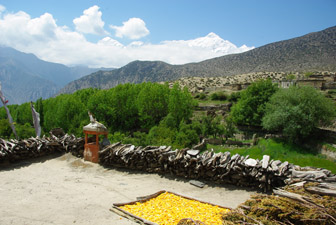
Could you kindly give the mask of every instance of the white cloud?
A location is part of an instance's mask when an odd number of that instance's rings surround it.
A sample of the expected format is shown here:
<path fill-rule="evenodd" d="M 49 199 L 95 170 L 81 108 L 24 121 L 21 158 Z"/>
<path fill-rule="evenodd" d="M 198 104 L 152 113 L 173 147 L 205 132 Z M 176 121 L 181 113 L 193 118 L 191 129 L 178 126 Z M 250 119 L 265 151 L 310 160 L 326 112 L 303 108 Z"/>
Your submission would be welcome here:
<path fill-rule="evenodd" d="M 73 22 L 75 25 L 78 32 L 90 34 L 104 35 L 108 34 L 108 32 L 104 30 L 104 23 L 102 20 L 102 13 L 97 5 L 95 5 L 83 11 L 83 15 L 82 15 L 78 18 L 74 18 Z"/>
<path fill-rule="evenodd" d="M 21 11 L 16 13 L 6 13 L 0 20 L 0 45 L 12 47 L 20 51 L 28 53 L 32 53 L 44 60 L 69 65 L 87 65 L 93 67 L 120 67 L 134 60 L 159 60 L 174 64 L 181 64 L 200 61 L 211 58 L 221 56 L 227 54 L 241 52 L 252 48 L 246 46 L 238 47 L 228 41 L 223 40 L 218 36 L 212 33 L 204 37 L 188 40 L 164 41 L 158 44 L 144 43 L 139 41 L 135 41 L 126 46 L 108 36 L 106 36 L 96 43 L 89 42 L 82 32 L 72 30 L 65 26 L 58 26 L 55 20 L 51 14 L 46 13 L 36 18 L 32 18 L 26 13 Z"/>
<path fill-rule="evenodd" d="M 148 35 L 150 33 L 146 26 L 145 22 L 142 19 L 138 18 L 130 18 L 128 21 L 124 22 L 123 21 L 123 26 L 116 26 L 110 25 L 110 28 L 114 29 L 116 32 L 116 36 L 120 38 L 126 37 L 130 39 L 138 39 Z"/>

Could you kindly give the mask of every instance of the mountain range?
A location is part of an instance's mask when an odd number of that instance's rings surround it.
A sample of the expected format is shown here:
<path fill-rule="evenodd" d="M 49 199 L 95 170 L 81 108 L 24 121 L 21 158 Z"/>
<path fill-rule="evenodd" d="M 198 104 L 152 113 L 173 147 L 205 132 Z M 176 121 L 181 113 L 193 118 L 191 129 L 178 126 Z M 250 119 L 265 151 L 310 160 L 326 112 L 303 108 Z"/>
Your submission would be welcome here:
<path fill-rule="evenodd" d="M 199 48 L 205 48 L 222 55 L 232 52 L 236 53 L 199 62 L 180 65 L 174 65 L 159 61 L 134 61 L 118 69 L 90 68 L 85 66 L 69 67 L 61 64 L 48 62 L 38 59 L 35 55 L 24 53 L 8 47 L 0 47 L 0 81 L 2 85 L 2 89 L 10 104 L 20 104 L 24 102 L 33 101 L 41 97 L 46 98 L 62 93 L 72 93 L 77 90 L 90 87 L 107 89 L 122 83 L 137 83 L 149 81 L 153 82 L 177 80 L 182 77 L 206 77 L 227 76 L 267 71 L 274 72 L 336 71 L 336 26 L 299 37 L 269 44 L 256 48 L 252 48 L 245 46 L 238 47 L 228 41 L 222 39 L 214 33 L 210 33 L 204 37 L 198 38 L 193 40 L 176 42 Z"/>
<path fill-rule="evenodd" d="M 233 75 L 267 71 L 276 72 L 297 72 L 320 71 L 336 71 L 336 26 L 317 32 L 310 33 L 300 37 L 268 44 L 242 53 L 233 54 L 215 58 L 196 63 L 192 63 L 181 65 L 173 65 L 159 61 L 134 61 L 121 68 L 110 71 L 99 71 L 71 82 L 62 89 L 59 93 L 71 93 L 80 89 L 91 87 L 107 89 L 122 83 L 137 83 L 149 81 L 155 82 L 176 80 L 182 77 L 188 77 L 195 76 L 202 77 L 229 76 Z M 215 34 L 211 33 L 209 35 L 215 37 Z"/>
<path fill-rule="evenodd" d="M 27 54 L 8 47 L 0 47 L 0 81 L 2 84 L 2 90 L 9 102 L 9 104 L 19 104 L 24 102 L 33 101 L 39 98 L 47 98 L 55 95 L 66 84 L 85 75 L 98 71 L 99 69 L 90 68 L 82 66 L 70 67 L 60 64 L 48 62 L 38 59 L 34 54 Z"/>

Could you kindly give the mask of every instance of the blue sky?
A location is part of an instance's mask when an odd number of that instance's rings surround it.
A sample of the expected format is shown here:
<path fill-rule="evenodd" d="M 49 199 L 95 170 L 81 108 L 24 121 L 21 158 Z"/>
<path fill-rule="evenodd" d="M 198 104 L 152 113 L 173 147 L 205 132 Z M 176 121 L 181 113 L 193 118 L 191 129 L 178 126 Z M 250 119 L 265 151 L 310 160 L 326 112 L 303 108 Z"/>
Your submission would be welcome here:
<path fill-rule="evenodd" d="M 40 17 L 40 22 L 45 20 L 50 25 L 50 29 L 44 28 L 43 32 L 50 31 L 58 37 L 66 33 L 73 35 L 79 34 L 72 40 L 83 41 L 83 45 L 78 44 L 77 48 L 84 49 L 91 53 L 95 48 L 90 46 L 104 39 L 105 46 L 110 45 L 109 53 L 101 49 L 100 54 L 109 54 L 110 60 L 99 64 L 99 59 L 95 58 L 90 66 L 121 66 L 134 59 L 153 60 L 157 59 L 176 64 L 196 61 L 231 53 L 236 53 L 273 42 L 297 37 L 312 32 L 321 30 L 336 25 L 336 0 L 235 0 L 209 0 L 205 1 L 197 0 L 173 0 L 165 1 L 153 0 L 135 1 L 126 0 L 120 1 L 79 0 L 68 1 L 60 0 L 56 1 L 46 0 L 10 0 L 6 1 L 0 0 L 0 28 L 9 32 L 7 36 L 0 34 L 0 44 L 12 47 L 25 52 L 31 52 L 43 59 L 68 64 L 91 64 L 86 60 L 70 60 L 77 55 L 66 54 L 65 59 L 60 59 L 60 52 L 66 52 L 66 48 L 56 48 L 55 46 L 70 40 L 65 38 L 50 41 L 49 33 L 38 32 L 41 36 L 38 40 L 40 45 L 37 44 L 36 35 L 21 33 L 21 37 L 25 36 L 25 44 L 19 44 L 19 37 L 14 37 L 13 30 L 8 28 L 9 24 L 18 20 L 5 19 L 6 15 L 17 15 L 20 10 L 31 20 Z M 210 49 L 214 50 L 218 45 L 218 40 L 198 39 L 212 32 L 235 45 L 237 49 L 233 47 L 226 51 L 219 50 L 213 54 L 201 50 L 197 43 Z M 88 18 L 96 18 L 96 24 L 89 24 L 85 22 L 85 10 L 90 10 L 86 13 Z M 51 31 L 51 24 L 55 24 L 52 29 L 60 28 L 64 29 L 62 34 Z M 38 26 L 31 28 L 31 22 L 25 21 L 30 24 L 28 30 L 42 28 Z M 35 50 L 39 48 L 54 49 L 47 51 Z M 117 41 L 118 49 L 113 45 L 112 41 Z M 179 49 L 184 50 L 181 55 L 175 51 Z M 193 43 L 182 41 L 199 40 Z M 197 57 L 192 57 L 188 54 L 201 55 Z M 12 24 L 19 28 L 22 24 Z M 239 49 L 243 44 L 248 47 Z M 100 42 L 100 46 L 95 49 L 99 49 L 104 42 Z M 77 57 L 86 53 L 82 51 Z M 115 52 L 113 58 L 110 52 Z M 221 42 L 222 49 L 225 42 Z M 40 38 L 44 35 L 49 38 Z M 176 44 L 173 40 L 180 41 Z M 45 45 L 40 44 L 45 40 Z M 77 23 L 73 22 L 77 17 Z M 210 47 L 212 43 L 216 47 Z M 191 46 L 197 46 L 190 50 Z M 148 51 L 154 53 L 149 55 Z M 188 45 L 188 49 L 184 47 Z"/>

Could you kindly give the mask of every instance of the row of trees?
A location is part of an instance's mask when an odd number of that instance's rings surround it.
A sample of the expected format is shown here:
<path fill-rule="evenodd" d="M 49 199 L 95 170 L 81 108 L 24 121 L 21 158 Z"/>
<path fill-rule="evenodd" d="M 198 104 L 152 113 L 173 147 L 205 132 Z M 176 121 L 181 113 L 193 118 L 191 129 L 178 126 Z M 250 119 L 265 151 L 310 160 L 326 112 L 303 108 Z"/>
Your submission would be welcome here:
<path fill-rule="evenodd" d="M 159 123 L 161 119 L 169 114 L 173 116 L 175 125 L 178 126 L 182 119 L 189 119 L 192 113 L 194 101 L 187 89 L 181 90 L 179 86 L 175 85 L 171 90 L 167 85 L 163 85 L 152 83 L 143 83 L 141 84 L 129 84 L 119 85 L 114 88 L 107 90 L 99 90 L 90 88 L 78 91 L 73 94 L 65 94 L 44 100 L 40 99 L 35 103 L 35 108 L 40 113 L 42 129 L 47 132 L 51 129 L 57 127 L 61 127 L 67 132 L 78 134 L 82 133 L 82 127 L 89 122 L 87 111 L 91 111 L 97 119 L 107 125 L 113 131 L 122 130 L 122 131 L 138 129 L 149 129 L 154 125 Z M 32 120 L 29 103 L 25 103 L 21 105 L 13 105 L 9 106 L 13 116 L 14 120 L 17 124 L 32 124 Z M 0 118 L 7 118 L 5 113 L 3 109 L 0 110 Z"/>
<path fill-rule="evenodd" d="M 195 103 L 191 95 L 187 89 L 181 89 L 177 83 L 171 90 L 168 85 L 147 82 L 140 84 L 124 84 L 108 90 L 86 89 L 78 91 L 73 94 L 63 94 L 54 98 L 50 98 L 45 100 L 40 99 L 35 102 L 35 108 L 40 114 L 41 126 L 45 134 L 46 133 L 57 126 L 63 128 L 65 132 L 81 135 L 83 126 L 89 123 L 88 111 L 92 112 L 98 120 L 107 126 L 111 133 L 120 132 L 148 131 L 154 126 L 159 125 L 160 121 L 168 116 L 169 120 L 169 126 L 178 130 L 181 121 L 189 122 Z M 21 105 L 10 105 L 9 107 L 17 127 L 25 126 L 25 128 L 31 128 L 30 132 L 19 132 L 19 136 L 22 138 L 33 135 L 31 110 L 28 102 Z M 0 123 L 2 124 L 0 132 L 0 136 L 9 138 L 8 121 L 6 124 L 6 113 L 2 107 L 0 110 Z"/>

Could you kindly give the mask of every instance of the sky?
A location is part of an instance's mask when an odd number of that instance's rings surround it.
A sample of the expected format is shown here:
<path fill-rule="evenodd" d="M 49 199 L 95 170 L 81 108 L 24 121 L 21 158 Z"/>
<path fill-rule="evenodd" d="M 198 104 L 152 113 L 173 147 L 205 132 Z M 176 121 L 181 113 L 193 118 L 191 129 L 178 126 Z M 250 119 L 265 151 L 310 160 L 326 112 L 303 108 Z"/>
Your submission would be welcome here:
<path fill-rule="evenodd" d="M 57 0 L 0 0 L 0 46 L 8 46 L 23 52 L 32 53 L 43 60 L 60 63 L 70 66 L 77 65 L 83 65 L 93 67 L 121 67 L 134 60 L 159 60 L 173 64 L 181 64 L 199 61 L 228 54 L 239 53 L 274 42 L 289 39 L 325 29 L 336 25 L 336 0 L 203 0 L 171 0 L 167 1 L 159 0 Z"/>

